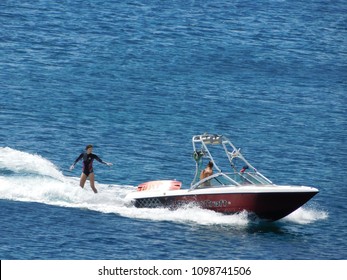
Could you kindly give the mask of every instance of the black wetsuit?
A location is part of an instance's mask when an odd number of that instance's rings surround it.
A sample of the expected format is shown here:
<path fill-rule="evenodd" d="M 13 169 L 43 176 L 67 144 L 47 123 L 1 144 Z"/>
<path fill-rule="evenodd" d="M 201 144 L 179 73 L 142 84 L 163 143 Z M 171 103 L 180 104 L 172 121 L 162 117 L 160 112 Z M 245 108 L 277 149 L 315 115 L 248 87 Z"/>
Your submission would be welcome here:
<path fill-rule="evenodd" d="M 93 173 L 93 160 L 95 159 L 101 163 L 106 164 L 105 162 L 101 160 L 98 156 L 92 153 L 90 154 L 84 152 L 75 160 L 74 165 L 80 160 L 83 159 L 83 165 L 82 172 L 87 176 L 89 176 L 90 173 Z"/>

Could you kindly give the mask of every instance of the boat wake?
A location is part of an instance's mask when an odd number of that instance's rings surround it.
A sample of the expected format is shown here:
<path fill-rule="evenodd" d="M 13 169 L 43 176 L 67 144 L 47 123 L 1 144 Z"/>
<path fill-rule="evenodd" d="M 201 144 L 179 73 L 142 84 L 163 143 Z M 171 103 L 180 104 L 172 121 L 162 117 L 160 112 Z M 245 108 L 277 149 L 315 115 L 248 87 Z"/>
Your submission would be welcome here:
<path fill-rule="evenodd" d="M 90 188 L 87 181 L 85 190 L 79 187 L 79 178 L 75 177 L 65 176 L 53 163 L 39 155 L 31 154 L 6 147 L 0 147 L 0 199 L 4 199 L 27 202 L 37 202 L 61 207 L 80 208 L 96 211 L 103 213 L 112 213 L 130 218 L 151 220 L 156 221 L 170 221 L 180 223 L 185 223 L 203 225 L 227 225 L 241 227 L 245 227 L 253 222 L 249 218 L 247 212 L 231 215 L 225 215 L 208 210 L 201 209 L 193 206 L 183 208 L 173 211 L 166 209 L 160 209 L 137 208 L 130 206 L 125 196 L 136 189 L 132 186 L 113 184 L 109 185 L 96 182 L 99 192 L 96 196 Z M 283 221 L 304 224 L 312 223 L 318 220 L 326 219 L 328 215 L 326 212 L 305 207 L 304 206 L 282 220 Z"/>

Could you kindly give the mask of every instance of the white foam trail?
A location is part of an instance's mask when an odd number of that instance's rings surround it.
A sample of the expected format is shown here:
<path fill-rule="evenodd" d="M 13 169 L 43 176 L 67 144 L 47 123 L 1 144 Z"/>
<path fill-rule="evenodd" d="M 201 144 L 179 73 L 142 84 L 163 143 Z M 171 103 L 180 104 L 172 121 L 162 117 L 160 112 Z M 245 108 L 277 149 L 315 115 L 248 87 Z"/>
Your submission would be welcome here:
<path fill-rule="evenodd" d="M 243 213 L 232 215 L 225 215 L 212 211 L 195 207 L 180 208 L 174 211 L 168 209 L 160 208 L 153 209 L 143 208 L 140 209 L 132 207 L 127 207 L 129 208 L 124 208 L 119 211 L 121 215 L 133 218 L 141 219 L 145 219 L 157 221 L 172 221 L 185 224 L 186 223 L 193 223 L 201 225 L 232 225 L 241 227 L 246 226 L 249 222 L 248 218 L 247 213 Z"/>
<path fill-rule="evenodd" d="M 12 171 L 16 173 L 27 173 L 40 175 L 45 176 L 50 176 L 54 178 L 61 179 L 64 177 L 63 175 L 53 163 L 39 155 L 35 155 L 13 149 L 6 147 L 0 147 L 0 169 L 4 168 L 8 170 Z"/>

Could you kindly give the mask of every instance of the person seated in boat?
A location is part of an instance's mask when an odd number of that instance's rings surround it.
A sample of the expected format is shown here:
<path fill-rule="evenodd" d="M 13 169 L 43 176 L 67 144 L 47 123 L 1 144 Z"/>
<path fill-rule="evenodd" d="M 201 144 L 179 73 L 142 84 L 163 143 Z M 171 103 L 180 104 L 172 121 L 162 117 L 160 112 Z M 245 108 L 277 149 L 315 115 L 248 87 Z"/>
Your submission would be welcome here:
<path fill-rule="evenodd" d="M 213 173 L 213 162 L 211 161 L 209 161 L 205 169 L 201 171 L 200 178 L 200 180 L 204 180 L 203 179 L 208 177 L 212 175 Z M 204 185 L 209 185 L 210 182 L 205 182 Z"/>

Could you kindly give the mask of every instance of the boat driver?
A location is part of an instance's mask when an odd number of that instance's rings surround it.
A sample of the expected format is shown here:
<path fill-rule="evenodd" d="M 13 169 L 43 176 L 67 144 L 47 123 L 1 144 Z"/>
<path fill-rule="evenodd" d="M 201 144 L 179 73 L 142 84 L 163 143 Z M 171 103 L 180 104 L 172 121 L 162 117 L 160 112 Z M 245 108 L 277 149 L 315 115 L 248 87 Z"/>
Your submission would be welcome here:
<path fill-rule="evenodd" d="M 213 174 L 213 162 L 211 161 L 209 161 L 205 169 L 201 171 L 200 177 L 200 181 L 201 180 L 210 176 Z"/>

